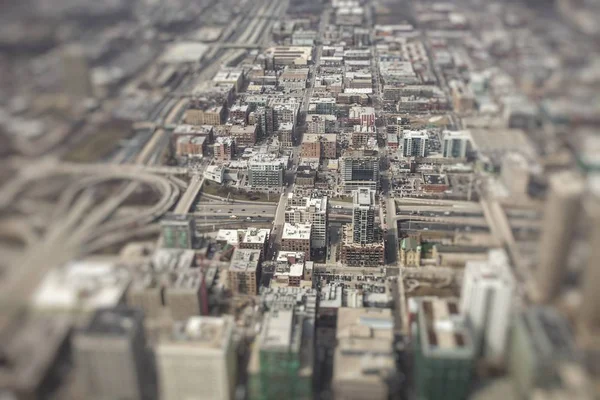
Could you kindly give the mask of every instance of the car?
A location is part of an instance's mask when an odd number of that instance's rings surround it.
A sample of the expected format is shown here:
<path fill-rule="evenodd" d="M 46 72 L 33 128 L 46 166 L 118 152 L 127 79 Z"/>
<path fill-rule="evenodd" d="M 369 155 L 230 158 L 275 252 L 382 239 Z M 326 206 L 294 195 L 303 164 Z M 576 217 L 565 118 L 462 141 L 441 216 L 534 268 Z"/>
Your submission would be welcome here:
<path fill-rule="evenodd" d="M 343 207 L 340 205 L 335 205 L 334 208 L 336 209 L 340 209 Z"/>
<path fill-rule="evenodd" d="M 220 213 L 223 211 L 220 209 L 216 211 L 219 213 Z"/>
<path fill-rule="evenodd" d="M 245 209 L 240 210 L 243 211 L 243 212 L 247 210 Z"/>

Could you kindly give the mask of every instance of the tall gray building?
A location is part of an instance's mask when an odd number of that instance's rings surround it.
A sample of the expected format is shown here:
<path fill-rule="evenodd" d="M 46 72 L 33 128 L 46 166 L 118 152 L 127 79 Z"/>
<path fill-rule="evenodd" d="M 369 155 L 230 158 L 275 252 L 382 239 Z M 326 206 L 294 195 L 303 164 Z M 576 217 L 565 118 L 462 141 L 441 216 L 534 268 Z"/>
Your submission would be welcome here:
<path fill-rule="evenodd" d="M 153 394 L 148 392 L 150 387 L 149 383 L 151 378 L 146 350 L 146 343 L 143 322 L 143 312 L 137 309 L 125 307 L 98 309 L 87 327 L 76 335 L 73 342 L 75 365 L 80 383 L 85 390 L 87 399 L 120 399 L 125 400 L 146 399 Z"/>
<path fill-rule="evenodd" d="M 375 242 L 375 236 L 374 232 L 375 228 L 375 191 L 368 188 L 360 188 L 357 190 L 353 191 L 353 215 L 352 219 L 353 229 L 353 239 L 356 244 L 367 244 Z"/>
<path fill-rule="evenodd" d="M 345 152 L 341 159 L 340 170 L 344 187 L 344 191 L 348 192 L 361 187 L 366 187 L 375 190 L 379 188 L 379 156 L 377 151 L 373 150 L 358 150 Z"/>
<path fill-rule="evenodd" d="M 552 175 L 549 179 L 549 189 L 544 210 L 544 219 L 539 251 L 539 262 L 536 273 L 536 280 L 540 302 L 549 302 L 555 297 L 559 290 L 561 281 L 568 259 L 568 255 L 581 203 L 581 199 L 584 189 L 583 179 L 576 172 L 566 171 Z"/>

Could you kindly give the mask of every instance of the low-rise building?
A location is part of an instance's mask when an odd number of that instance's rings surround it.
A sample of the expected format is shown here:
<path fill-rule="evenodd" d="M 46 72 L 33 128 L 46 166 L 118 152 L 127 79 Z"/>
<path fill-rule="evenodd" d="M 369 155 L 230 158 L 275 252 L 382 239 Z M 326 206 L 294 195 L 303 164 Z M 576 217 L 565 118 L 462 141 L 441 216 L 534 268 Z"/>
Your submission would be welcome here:
<path fill-rule="evenodd" d="M 177 137 L 176 144 L 176 155 L 182 157 L 201 157 L 205 154 L 206 146 L 206 137 L 200 136 L 183 135 Z"/>
<path fill-rule="evenodd" d="M 248 178 L 250 186 L 254 188 L 282 188 L 284 181 L 284 172 L 288 164 L 287 159 L 267 154 L 260 154 L 251 158 L 248 163 Z"/>
<path fill-rule="evenodd" d="M 421 264 L 422 248 L 420 240 L 420 237 L 409 237 L 405 238 L 401 241 L 400 250 L 400 261 L 401 265 L 409 267 L 419 267 Z"/>
<path fill-rule="evenodd" d="M 261 251 L 261 256 L 263 260 L 265 257 L 269 242 L 270 233 L 269 229 L 264 229 L 249 227 L 244 233 L 239 245 L 243 249 L 256 249 Z"/>

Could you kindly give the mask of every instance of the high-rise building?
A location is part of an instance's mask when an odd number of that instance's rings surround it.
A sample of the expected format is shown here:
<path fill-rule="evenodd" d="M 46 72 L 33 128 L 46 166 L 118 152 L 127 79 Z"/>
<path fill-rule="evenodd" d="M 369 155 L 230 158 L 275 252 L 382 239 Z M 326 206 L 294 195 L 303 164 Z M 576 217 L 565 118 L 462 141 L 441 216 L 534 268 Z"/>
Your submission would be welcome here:
<path fill-rule="evenodd" d="M 576 223 L 576 219 L 580 209 L 581 199 L 584 189 L 583 179 L 577 173 L 570 171 L 565 171 L 550 176 L 548 193 L 544 210 L 544 218 L 539 250 L 539 262 L 535 276 L 540 302 L 549 302 L 556 296 L 559 291 L 567 262 L 570 247 Z"/>
<path fill-rule="evenodd" d="M 508 370 L 519 398 L 528 399 L 566 398 L 581 399 L 591 399 L 587 392 L 589 388 L 586 376 L 580 364 L 580 360 L 568 321 L 561 317 L 554 309 L 542 306 L 528 308 L 516 317 L 511 330 L 510 348 L 508 350 L 509 365 Z M 543 396 L 543 392 L 559 388 L 568 393 L 560 396 Z"/>
<path fill-rule="evenodd" d="M 84 99 L 94 97 L 93 88 L 91 78 L 91 71 L 85 54 L 82 48 L 75 45 L 71 45 L 66 48 L 63 53 L 63 70 L 65 75 L 64 78 L 67 93 L 74 99 Z"/>
<path fill-rule="evenodd" d="M 442 153 L 444 157 L 449 158 L 466 158 L 469 150 L 471 146 L 471 136 L 469 131 L 444 131 L 443 136 Z"/>
<path fill-rule="evenodd" d="M 285 212 L 285 222 L 293 224 L 311 223 L 311 247 L 316 249 L 327 247 L 327 232 L 328 210 L 328 201 L 327 197 L 301 197 L 290 192 L 288 196 L 288 200 Z"/>
<path fill-rule="evenodd" d="M 345 192 L 349 192 L 360 187 L 367 187 L 374 190 L 378 189 L 379 185 L 379 156 L 376 150 L 357 150 L 345 152 L 341 158 L 340 171 Z"/>
<path fill-rule="evenodd" d="M 600 289 L 600 269 L 598 265 L 600 258 L 600 177 L 596 176 L 592 178 L 588 178 L 590 196 L 586 199 L 585 208 L 585 215 L 590 227 L 590 234 L 589 245 L 590 251 L 585 271 L 582 278 L 582 305 L 580 311 L 580 323 L 591 333 L 595 333 L 600 331 Z"/>
<path fill-rule="evenodd" d="M 471 328 L 477 352 L 490 362 L 502 363 L 506 351 L 507 339 L 510 323 L 515 286 L 515 282 L 506 252 L 502 249 L 489 250 L 488 259 L 484 261 L 469 261 L 466 265 L 461 297 L 461 313 L 466 316 L 467 325 Z"/>
<path fill-rule="evenodd" d="M 2 339 L 0 343 L 0 352 L 1 356 L 0 371 L 0 397 L 8 399 L 33 399 L 62 398 L 56 394 L 61 392 L 66 374 L 70 369 L 71 362 L 69 341 L 71 329 L 71 322 L 69 317 L 51 316 L 35 316 L 16 321 L 2 332 Z"/>
<path fill-rule="evenodd" d="M 393 391 L 390 385 L 396 372 L 395 360 L 393 348 L 394 336 L 393 328 L 394 324 L 392 313 L 390 309 L 369 308 L 350 308 L 342 307 L 337 310 L 336 346 L 334 356 L 334 366 L 332 382 L 333 393 L 335 399 L 353 400 L 374 399 L 386 400 Z"/>
<path fill-rule="evenodd" d="M 88 326 L 83 330 L 76 334 L 73 341 L 75 365 L 80 383 L 87 392 L 86 398 L 93 399 L 146 399 L 153 394 L 148 392 L 151 376 L 147 354 L 142 311 L 125 307 L 100 309 L 96 312 Z"/>
<path fill-rule="evenodd" d="M 221 317 L 193 317 L 186 321 L 176 323 L 171 335 L 160 342 L 157 347 L 156 352 L 157 366 L 160 377 L 161 399 L 168 400 L 190 399 L 205 400 L 217 399 L 222 400 L 229 400 L 234 398 L 237 370 L 237 357 L 233 337 L 234 321 L 229 315 Z"/>
<path fill-rule="evenodd" d="M 434 297 L 418 299 L 417 308 L 417 314 L 411 326 L 415 353 L 415 369 L 417 398 L 421 400 L 448 399 L 465 400 L 469 392 L 471 376 L 475 354 L 475 350 L 469 330 L 462 322 L 463 318 L 460 314 L 458 305 L 455 300 Z"/>
<path fill-rule="evenodd" d="M 230 266 L 228 272 L 228 277 L 230 290 L 235 294 L 256 295 L 258 292 L 258 284 L 260 277 L 261 250 L 255 249 L 244 249 L 236 248 L 233 253 Z"/>
<path fill-rule="evenodd" d="M 353 239 L 356 244 L 366 244 L 374 242 L 375 238 L 375 207 L 376 203 L 375 198 L 375 191 L 368 188 L 359 188 L 353 192 L 353 214 L 352 218 L 353 234 Z"/>
<path fill-rule="evenodd" d="M 191 249 L 195 227 L 194 219 L 190 215 L 168 214 L 162 218 L 160 222 L 164 247 L 169 248 L 182 248 Z"/>
<path fill-rule="evenodd" d="M 315 325 L 317 296 L 316 290 L 309 288 L 291 287 L 270 288 L 261 293 L 260 307 L 265 313 L 261 330 L 253 347 L 248 366 L 249 380 L 249 399 L 271 400 L 288 399 L 311 399 L 313 374 Z"/>
<path fill-rule="evenodd" d="M 425 157 L 427 154 L 427 149 L 428 135 L 426 131 L 413 131 L 405 130 L 403 133 L 403 157 Z"/>

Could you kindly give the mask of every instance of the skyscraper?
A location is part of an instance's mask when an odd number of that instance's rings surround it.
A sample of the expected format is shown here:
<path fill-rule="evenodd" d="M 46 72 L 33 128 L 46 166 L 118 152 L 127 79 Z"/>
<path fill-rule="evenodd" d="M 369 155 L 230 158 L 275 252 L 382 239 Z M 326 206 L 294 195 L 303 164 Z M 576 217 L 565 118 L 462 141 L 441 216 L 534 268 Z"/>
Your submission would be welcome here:
<path fill-rule="evenodd" d="M 156 350 L 157 366 L 160 377 L 161 399 L 168 400 L 191 399 L 204 400 L 228 400 L 233 398 L 237 372 L 237 359 L 233 336 L 234 323 L 231 316 L 221 317 L 193 317 L 186 321 L 177 323 L 171 335 L 160 342 Z"/>
<path fill-rule="evenodd" d="M 536 273 L 536 281 L 540 302 L 550 302 L 556 295 L 560 288 L 560 283 L 568 258 L 568 252 L 576 223 L 576 219 L 579 212 L 584 186 L 583 179 L 576 173 L 569 170 L 552 175 L 549 179 L 549 189 L 544 210 L 544 217 L 539 252 L 539 262 Z"/>
<path fill-rule="evenodd" d="M 147 399 L 150 394 L 148 384 L 151 376 L 147 357 L 142 310 L 125 307 L 98 309 L 87 327 L 75 336 L 74 341 L 75 366 L 82 385 L 87 392 L 87 399 Z"/>
<path fill-rule="evenodd" d="M 489 361 L 501 363 L 504 357 L 513 299 L 515 287 L 515 283 L 506 252 L 502 249 L 494 249 L 489 252 L 487 261 L 469 261 L 466 265 L 461 297 L 461 311 L 473 333 L 476 351 Z"/>
<path fill-rule="evenodd" d="M 375 236 L 374 232 L 375 226 L 374 222 L 375 218 L 375 191 L 368 188 L 360 188 L 357 190 L 353 191 L 353 215 L 352 219 L 353 229 L 353 239 L 356 244 L 366 244 L 374 242 Z"/>

